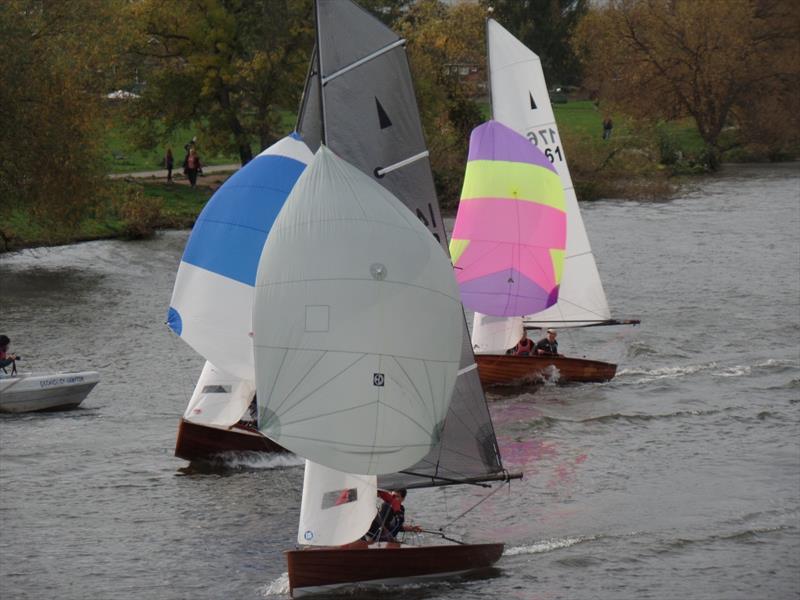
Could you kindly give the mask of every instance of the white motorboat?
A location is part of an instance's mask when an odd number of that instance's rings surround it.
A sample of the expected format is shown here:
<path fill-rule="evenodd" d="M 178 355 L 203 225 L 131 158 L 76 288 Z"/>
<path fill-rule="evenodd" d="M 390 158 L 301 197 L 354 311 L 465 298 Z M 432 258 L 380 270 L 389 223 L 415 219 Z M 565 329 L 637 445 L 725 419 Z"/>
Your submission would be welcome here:
<path fill-rule="evenodd" d="M 38 374 L 34 373 L 7 376 L 0 372 L 0 412 L 14 413 L 75 408 L 81 403 L 101 379 L 97 371 L 82 371 L 84 372 Z"/>

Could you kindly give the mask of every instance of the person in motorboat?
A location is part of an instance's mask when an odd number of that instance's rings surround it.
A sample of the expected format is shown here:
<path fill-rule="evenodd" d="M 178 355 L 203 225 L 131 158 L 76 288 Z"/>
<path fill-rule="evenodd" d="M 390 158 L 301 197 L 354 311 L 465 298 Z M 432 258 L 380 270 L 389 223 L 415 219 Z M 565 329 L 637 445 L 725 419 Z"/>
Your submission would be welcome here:
<path fill-rule="evenodd" d="M 561 356 L 558 352 L 558 343 L 556 340 L 557 333 L 555 329 L 548 329 L 546 337 L 536 343 L 536 354 L 540 355 L 555 356 Z"/>
<path fill-rule="evenodd" d="M 7 352 L 10 342 L 10 338 L 5 335 L 0 335 L 0 367 L 5 373 L 5 367 L 10 365 L 12 368 L 12 373 L 16 371 L 15 361 L 20 358 L 17 354 Z"/>
<path fill-rule="evenodd" d="M 518 356 L 528 356 L 534 353 L 534 344 L 532 340 L 527 337 L 527 332 L 523 329 L 522 335 L 516 346 L 508 351 L 506 353 Z"/>
<path fill-rule="evenodd" d="M 422 531 L 421 527 L 414 525 L 405 525 L 405 508 L 403 504 L 407 494 L 407 489 L 401 489 L 394 491 L 378 490 L 377 494 L 383 501 L 367 533 L 362 539 L 368 542 L 383 541 L 395 542 L 397 536 L 401 531 L 416 532 Z"/>

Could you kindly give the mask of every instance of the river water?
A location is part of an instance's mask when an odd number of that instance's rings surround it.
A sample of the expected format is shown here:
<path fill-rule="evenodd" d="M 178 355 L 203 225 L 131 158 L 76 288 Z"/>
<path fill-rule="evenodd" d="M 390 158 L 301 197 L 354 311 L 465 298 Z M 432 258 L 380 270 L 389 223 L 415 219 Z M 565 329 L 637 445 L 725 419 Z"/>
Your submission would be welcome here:
<path fill-rule="evenodd" d="M 615 317 L 641 317 L 641 327 L 560 333 L 564 353 L 619 362 L 619 375 L 608 384 L 554 387 L 489 396 L 506 468 L 524 471 L 524 479 L 503 487 L 463 518 L 450 522 L 488 493 L 472 486 L 410 492 L 407 504 L 411 520 L 477 541 L 505 540 L 507 549 L 497 568 L 478 577 L 408 586 L 399 591 L 355 590 L 346 598 L 477 599 L 800 599 L 800 169 L 795 165 L 728 167 L 718 176 L 697 182 L 668 202 L 602 201 L 584 205 L 584 217 Z M 4 598 L 235 599 L 284 598 L 288 588 L 282 551 L 294 547 L 303 471 L 299 459 L 233 458 L 223 468 L 194 473 L 172 455 L 176 426 L 204 362 L 163 326 L 174 275 L 188 232 L 165 232 L 146 242 L 100 241 L 50 249 L 30 250 L 0 257 L 1 327 L 29 370 L 98 369 L 103 380 L 77 411 L 0 417 L 0 596 Z"/>

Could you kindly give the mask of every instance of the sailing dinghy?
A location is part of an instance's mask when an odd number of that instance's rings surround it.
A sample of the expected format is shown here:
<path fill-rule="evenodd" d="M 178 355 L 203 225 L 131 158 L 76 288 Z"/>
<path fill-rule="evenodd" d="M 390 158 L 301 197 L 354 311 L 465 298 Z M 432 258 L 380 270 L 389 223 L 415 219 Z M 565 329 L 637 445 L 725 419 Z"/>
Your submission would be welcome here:
<path fill-rule="evenodd" d="M 404 47 L 404 41 L 361 8 L 348 0 L 317 0 L 317 45 L 309 72 L 298 121 L 298 131 L 312 150 L 324 145 L 392 193 L 424 226 L 446 253 L 447 239 L 439 208 Z M 488 483 L 521 476 L 504 471 L 491 419 L 480 383 L 463 313 L 458 307 L 460 335 L 449 340 L 450 346 L 458 349 L 457 370 L 451 400 L 436 435 L 427 441 L 428 452 L 413 464 L 389 473 L 382 472 L 382 455 L 395 458 L 409 451 L 400 449 L 407 438 L 381 441 L 384 447 L 367 461 L 382 489 L 414 488 L 466 484 L 490 487 Z M 297 541 L 305 548 L 286 552 L 292 594 L 322 586 L 370 582 L 407 581 L 416 577 L 442 576 L 488 567 L 500 558 L 504 544 L 405 544 L 400 545 L 351 543 L 364 535 L 375 512 L 375 493 L 366 491 L 370 517 L 349 526 L 347 536 L 330 538 L 301 523 Z M 355 501 L 354 486 L 332 477 L 321 495 L 304 489 L 304 516 L 315 503 L 305 498 L 324 497 Z M 396 379 L 377 378 L 396 385 L 414 382 L 415 394 L 430 393 L 427 374 L 410 370 L 410 377 L 397 375 Z M 340 523 L 337 513 L 349 508 L 318 501 L 314 511 L 325 523 Z M 347 466 L 325 465 L 345 478 L 354 465 L 348 461 Z M 392 433 L 394 423 L 375 430 L 376 437 Z M 267 407 L 259 420 L 264 428 L 274 409 Z M 429 350 L 423 348 L 409 355 L 416 358 Z M 386 411 L 396 412 L 401 406 L 385 405 Z M 406 248 L 389 248 L 394 253 L 405 254 Z M 318 459 L 328 455 L 316 448 Z M 413 319 L 408 330 L 418 328 Z M 319 479 L 308 475 L 306 482 Z M 382 338 L 381 328 L 374 334 Z M 283 430 L 284 419 L 277 420 Z M 276 435 L 272 427 L 267 435 Z"/>
<path fill-rule="evenodd" d="M 493 119 L 522 135 L 547 157 L 560 180 L 565 200 L 567 233 L 556 301 L 537 310 L 517 314 L 489 312 L 476 309 L 473 322 L 472 341 L 483 385 L 526 383 L 555 380 L 560 383 L 577 382 L 599 382 L 613 379 L 617 365 L 606 362 L 559 356 L 521 356 L 505 355 L 506 350 L 515 346 L 521 337 L 523 329 L 567 328 L 627 324 L 638 324 L 638 320 L 613 320 L 581 215 L 549 97 L 539 57 L 491 18 L 487 20 L 487 42 Z"/>
<path fill-rule="evenodd" d="M 313 155 L 297 134 L 292 134 L 268 148 L 239 170 L 220 187 L 201 212 L 188 240 L 177 274 L 166 322 L 172 330 L 207 360 L 179 425 L 175 455 L 188 460 L 209 459 L 225 452 L 267 452 L 286 451 L 257 430 L 254 400 L 256 390 L 252 346 L 252 309 L 256 270 L 268 232 L 293 186 Z"/>

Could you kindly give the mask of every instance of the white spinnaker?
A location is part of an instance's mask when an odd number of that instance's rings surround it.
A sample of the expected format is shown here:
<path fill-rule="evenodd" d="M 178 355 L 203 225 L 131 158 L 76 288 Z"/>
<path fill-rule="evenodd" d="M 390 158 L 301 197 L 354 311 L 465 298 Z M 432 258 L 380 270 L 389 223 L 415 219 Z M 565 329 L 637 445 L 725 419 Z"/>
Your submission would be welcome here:
<path fill-rule="evenodd" d="M 472 341 L 474 353 L 479 354 L 503 352 L 515 346 L 522 337 L 523 327 L 522 317 L 498 317 L 475 312 L 473 320 Z"/>
<path fill-rule="evenodd" d="M 567 199 L 567 235 L 565 259 L 557 304 L 543 311 L 525 317 L 525 324 L 540 327 L 569 327 L 610 319 L 610 311 L 580 212 L 551 104 L 539 57 L 495 21 L 489 18 L 487 28 L 491 93 L 493 118 L 526 136 L 543 151 L 553 157 L 553 162 L 561 178 Z"/>
<path fill-rule="evenodd" d="M 423 458 L 439 437 L 457 375 L 463 332 L 463 314 L 452 268 L 445 252 L 420 221 L 390 192 L 323 146 L 296 184 L 267 239 L 258 270 L 253 320 L 260 430 L 271 439 L 307 459 L 344 472 L 376 475 L 400 471 Z"/>
<path fill-rule="evenodd" d="M 373 475 L 358 475 L 341 472 L 310 461 L 306 459 L 301 509 L 297 539 L 299 544 L 330 546 L 337 546 L 350 543 L 359 539 L 367 532 L 376 514 L 377 477 Z"/>
<path fill-rule="evenodd" d="M 255 393 L 255 384 L 253 380 L 240 378 L 224 372 L 207 361 L 199 378 L 196 387 L 184 414 L 184 419 L 193 423 L 226 428 L 237 422 L 245 413 Z"/>

